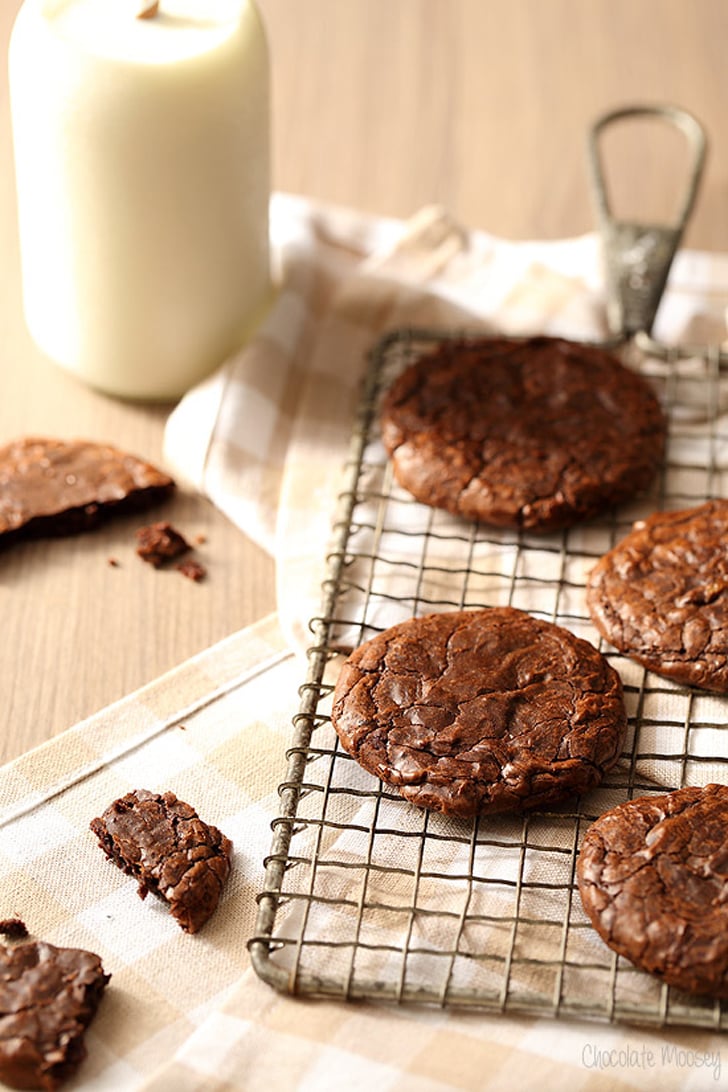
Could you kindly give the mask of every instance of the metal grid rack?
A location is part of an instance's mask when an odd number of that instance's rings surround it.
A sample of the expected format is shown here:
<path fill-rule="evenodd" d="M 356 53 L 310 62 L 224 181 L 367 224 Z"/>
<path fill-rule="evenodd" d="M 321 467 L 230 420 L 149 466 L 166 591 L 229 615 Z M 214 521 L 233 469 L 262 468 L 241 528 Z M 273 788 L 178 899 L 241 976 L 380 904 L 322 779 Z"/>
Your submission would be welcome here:
<path fill-rule="evenodd" d="M 313 639 L 283 785 L 251 952 L 257 974 L 276 988 L 297 995 L 463 1007 L 490 1011 L 723 1029 L 728 1022 L 726 1006 L 670 990 L 610 951 L 589 926 L 575 886 L 575 865 L 582 833 L 604 810 L 634 796 L 728 779 L 728 700 L 662 680 L 602 643 L 588 616 L 584 594 L 586 577 L 595 560 L 625 534 L 634 520 L 660 508 L 682 508 L 728 493 L 728 372 L 720 351 L 648 355 L 627 344 L 621 351 L 628 363 L 650 377 L 670 415 L 667 458 L 650 494 L 598 521 L 545 537 L 487 528 L 420 505 L 396 485 L 378 435 L 378 399 L 390 381 L 414 357 L 444 338 L 442 331 L 413 330 L 392 332 L 372 353 L 323 592 L 322 614 L 311 622 Z M 331 693 L 342 654 L 395 621 L 432 611 L 510 604 L 562 625 L 597 644 L 621 672 L 630 724 L 622 758 L 598 789 L 549 812 L 459 820 L 417 809 L 364 771 L 342 750 L 329 719 Z"/>

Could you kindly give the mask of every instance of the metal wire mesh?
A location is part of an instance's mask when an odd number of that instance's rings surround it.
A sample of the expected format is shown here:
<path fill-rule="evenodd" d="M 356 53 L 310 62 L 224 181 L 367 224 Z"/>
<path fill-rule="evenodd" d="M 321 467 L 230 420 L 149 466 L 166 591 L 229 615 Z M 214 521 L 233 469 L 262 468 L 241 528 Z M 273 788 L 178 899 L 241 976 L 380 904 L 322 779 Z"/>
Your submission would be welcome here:
<path fill-rule="evenodd" d="M 651 493 L 597 521 L 546 537 L 486 528 L 420 505 L 396 485 L 379 439 L 377 406 L 380 393 L 412 358 L 444 338 L 442 332 L 412 330 L 390 334 L 374 351 L 355 433 L 319 617 L 311 622 L 313 638 L 281 799 L 251 953 L 257 973 L 276 988 L 300 995 L 470 1007 L 491 1011 L 722 1028 L 727 1024 L 724 1006 L 665 987 L 610 951 L 590 928 L 575 887 L 575 867 L 581 835 L 601 812 L 633 796 L 728 779 L 728 705 L 723 698 L 667 682 L 623 657 L 600 640 L 585 607 L 585 579 L 594 561 L 625 534 L 634 520 L 657 509 L 687 507 L 726 493 L 728 482 L 728 379 L 719 350 L 660 358 L 625 348 L 630 364 L 650 377 L 670 414 L 670 433 L 665 463 Z M 622 758 L 598 789 L 549 812 L 459 820 L 415 808 L 361 769 L 341 748 L 329 718 L 331 693 L 342 654 L 394 622 L 433 611 L 510 604 L 560 624 L 595 643 L 616 666 L 624 681 L 629 727 Z"/>

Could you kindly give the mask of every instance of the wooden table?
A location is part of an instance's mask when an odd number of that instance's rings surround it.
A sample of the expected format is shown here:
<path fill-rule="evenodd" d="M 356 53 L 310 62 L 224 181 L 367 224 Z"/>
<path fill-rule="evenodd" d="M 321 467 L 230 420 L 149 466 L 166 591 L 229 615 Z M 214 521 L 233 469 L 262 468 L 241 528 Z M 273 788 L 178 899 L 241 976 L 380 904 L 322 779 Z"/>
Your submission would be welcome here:
<path fill-rule="evenodd" d="M 593 223 L 585 156 L 585 129 L 603 111 L 631 102 L 675 102 L 693 111 L 704 122 L 712 142 L 703 188 L 685 242 L 699 248 L 728 251 L 728 139 L 724 139 L 728 73 L 723 56 L 728 35 L 728 6 L 721 0 L 401 0 L 259 0 L 272 48 L 274 111 L 274 187 L 388 215 L 407 216 L 423 204 L 439 201 L 466 224 L 511 238 L 552 238 L 590 231 Z M 184 531 L 208 539 L 199 552 L 210 578 L 199 586 L 173 572 L 156 572 L 135 558 L 133 536 L 138 519 L 121 520 L 92 535 L 20 545 L 0 554 L 0 610 L 3 638 L 0 656 L 0 760 L 10 758 L 74 723 L 275 607 L 273 562 L 202 497 L 182 493 L 164 512 Z M 103 438 L 154 460 L 160 458 L 164 422 L 170 407 L 125 404 L 92 392 L 49 362 L 31 343 L 22 319 L 6 75 L 0 85 L 0 443 L 27 433 Z M 651 138 L 638 144 L 630 137 L 616 147 L 625 183 L 614 182 L 614 196 L 661 215 L 674 202 L 680 167 L 664 155 L 645 161 Z M 4 55 L 18 0 L 0 0 L 0 45 Z"/>

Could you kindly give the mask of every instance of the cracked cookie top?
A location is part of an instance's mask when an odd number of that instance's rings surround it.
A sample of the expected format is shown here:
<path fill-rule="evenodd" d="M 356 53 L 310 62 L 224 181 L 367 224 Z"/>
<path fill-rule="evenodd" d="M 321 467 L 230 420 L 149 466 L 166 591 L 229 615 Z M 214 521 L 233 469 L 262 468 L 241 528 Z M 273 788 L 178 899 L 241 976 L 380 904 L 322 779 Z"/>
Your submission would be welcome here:
<path fill-rule="evenodd" d="M 635 524 L 631 532 L 599 561 L 590 574 L 587 586 L 587 601 L 595 626 L 615 648 L 657 673 L 679 682 L 722 693 L 728 692 L 728 500 L 713 500 L 697 507 L 673 512 L 659 512 Z"/>
<path fill-rule="evenodd" d="M 412 363 L 385 393 L 381 409 L 382 436 L 398 482 L 422 503 L 493 525 L 543 532 L 573 525 L 648 488 L 663 457 L 667 420 L 647 381 L 602 349 L 555 338 L 537 337 L 529 339 L 488 338 L 443 342 L 436 350 Z"/>
<path fill-rule="evenodd" d="M 331 720 L 345 748 L 363 767 L 419 806 L 459 816 L 510 811 L 547 806 L 596 786 L 620 755 L 626 727 L 621 681 L 615 671 L 594 647 L 565 629 L 510 607 L 433 614 L 398 624 L 361 645 L 344 663 L 335 690 Z"/>
<path fill-rule="evenodd" d="M 577 879 L 583 907 L 597 932 L 608 946 L 640 968 L 687 992 L 728 998 L 728 785 L 710 784 L 704 787 L 689 787 L 659 796 L 639 798 L 622 804 L 601 816 L 586 832 L 577 864 Z"/>

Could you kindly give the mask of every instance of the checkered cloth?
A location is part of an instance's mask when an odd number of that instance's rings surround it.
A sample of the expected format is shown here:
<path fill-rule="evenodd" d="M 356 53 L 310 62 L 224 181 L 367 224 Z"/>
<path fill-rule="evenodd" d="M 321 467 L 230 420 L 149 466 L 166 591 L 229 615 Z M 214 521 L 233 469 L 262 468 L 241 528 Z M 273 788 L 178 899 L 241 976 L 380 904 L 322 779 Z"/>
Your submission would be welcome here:
<path fill-rule="evenodd" d="M 510 333 L 541 332 L 596 338 L 604 331 L 598 240 L 592 235 L 566 242 L 514 244 L 461 229 L 441 209 L 426 209 L 407 224 L 381 220 L 277 195 L 272 206 L 273 240 L 282 282 L 278 300 L 251 344 L 181 402 L 168 421 L 166 459 L 178 477 L 206 493 L 245 532 L 269 549 L 277 560 L 279 615 L 233 636 L 154 683 L 0 770 L 0 917 L 20 916 L 39 938 L 97 951 L 113 978 L 87 1038 L 89 1055 L 72 1087 L 103 1090 L 332 1092 L 341 1088 L 441 1092 L 529 1087 L 603 1089 L 720 1087 L 728 1061 L 722 1038 L 703 1032 L 658 1032 L 573 1023 L 294 1000 L 278 995 L 253 975 L 247 953 L 270 837 L 303 668 L 297 649 L 307 642 L 306 620 L 318 610 L 322 561 L 367 351 L 382 331 L 406 324 L 498 328 Z M 186 936 L 159 902 L 137 898 L 136 885 L 106 861 L 87 826 L 115 797 L 135 787 L 174 791 L 235 842 L 234 868 L 221 907 L 199 935 Z M 714 341 L 724 335 L 724 295 L 712 286 L 728 286 L 728 260 L 687 252 L 678 256 L 660 336 Z M 333 848 L 342 856 L 357 852 L 353 833 L 344 830 Z"/>
<path fill-rule="evenodd" d="M 0 770 L 0 916 L 20 915 L 33 933 L 55 944 L 86 947 L 100 954 L 111 981 L 86 1038 L 88 1056 L 70 1087 L 99 1092 L 364 1092 L 506 1092 L 535 1085 L 546 1090 L 704 1089 L 724 1086 L 728 1055 L 723 1037 L 702 1032 L 656 1032 L 568 1022 L 289 999 L 259 981 L 250 967 L 245 944 L 253 929 L 271 822 L 278 812 L 277 788 L 290 735 L 292 699 L 301 680 L 301 665 L 272 617 L 231 637 L 153 683 Z M 234 867 L 218 912 L 198 935 L 185 935 L 159 901 L 138 899 L 135 882 L 108 863 L 87 825 L 114 797 L 137 786 L 173 790 L 234 840 Z"/>

